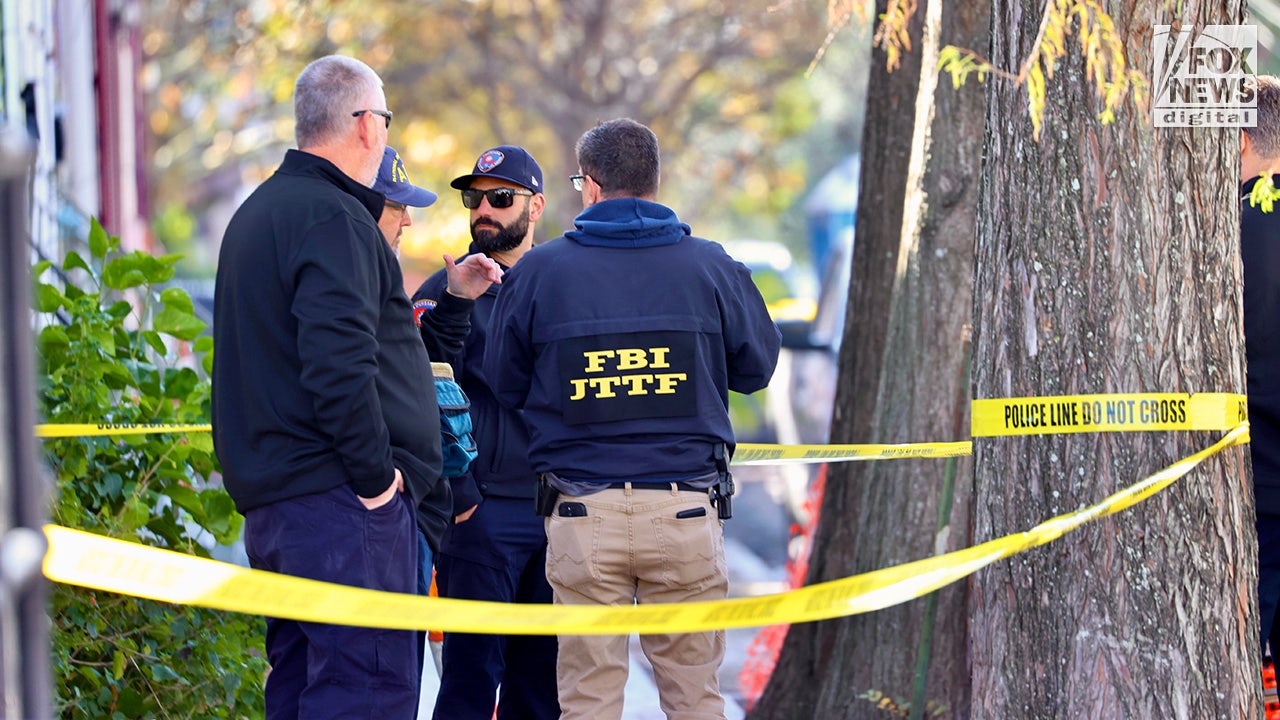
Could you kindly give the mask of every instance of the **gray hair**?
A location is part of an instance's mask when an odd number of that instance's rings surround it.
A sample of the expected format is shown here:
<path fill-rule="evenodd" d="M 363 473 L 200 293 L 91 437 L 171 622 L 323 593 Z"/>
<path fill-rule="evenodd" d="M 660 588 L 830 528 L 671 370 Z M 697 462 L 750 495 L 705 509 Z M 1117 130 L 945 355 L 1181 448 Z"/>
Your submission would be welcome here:
<path fill-rule="evenodd" d="M 1256 127 L 1242 129 L 1249 135 L 1255 153 L 1261 158 L 1271 160 L 1280 159 L 1280 78 L 1269 75 L 1257 75 L 1257 116 Z"/>
<path fill-rule="evenodd" d="M 365 109 L 369 96 L 382 87 L 382 81 L 374 70 L 360 60 L 340 55 L 330 55 L 311 62 L 298 76 L 294 91 L 295 136 L 299 149 L 325 144 L 338 139 L 350 126 L 352 112 Z"/>
<path fill-rule="evenodd" d="M 575 151 L 581 172 L 589 176 L 600 186 L 602 195 L 606 199 L 626 197 L 646 198 L 656 196 L 659 184 L 660 156 L 657 137 L 647 126 L 628 118 L 620 118 L 598 124 L 579 139 L 575 147 Z"/>

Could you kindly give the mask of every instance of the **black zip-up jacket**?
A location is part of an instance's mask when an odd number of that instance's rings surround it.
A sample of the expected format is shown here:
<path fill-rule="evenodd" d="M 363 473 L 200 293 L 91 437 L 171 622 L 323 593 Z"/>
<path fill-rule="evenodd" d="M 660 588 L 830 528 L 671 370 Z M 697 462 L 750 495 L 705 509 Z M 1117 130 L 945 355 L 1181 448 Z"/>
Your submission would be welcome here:
<path fill-rule="evenodd" d="M 415 328 L 399 265 L 376 224 L 385 197 L 351 179 L 325 158 L 291 149 L 274 175 L 256 189 L 232 217 L 221 246 L 215 294 L 215 348 L 212 391 L 213 436 L 226 487 L 240 511 L 348 484 L 360 497 L 376 497 L 393 482 L 395 467 L 401 470 L 425 531 L 435 544 L 451 516 L 447 485 L 439 481 L 441 458 L 438 409 L 427 357 Z"/>
<path fill-rule="evenodd" d="M 1280 515 L 1280 320 L 1280 207 L 1268 214 L 1250 204 L 1249 196 L 1259 177 L 1241 185 L 1241 248 L 1243 272 L 1243 313 L 1247 366 L 1247 392 L 1251 439 L 1250 448 L 1253 470 L 1256 510 L 1258 514 Z M 1275 175 L 1272 181 L 1280 188 L 1280 175 Z"/>
<path fill-rule="evenodd" d="M 493 285 L 474 302 L 447 293 L 447 274 L 442 270 L 427 279 L 412 297 L 424 345 L 433 361 L 450 363 L 470 401 L 478 455 L 467 474 L 449 479 L 454 497 L 454 513 L 458 514 L 479 503 L 482 497 L 493 496 L 517 498 L 533 498 L 537 478 L 530 463 L 528 433 L 518 413 L 499 404 L 494 396 L 484 375 L 482 365 L 490 320 L 501 286 Z M 468 255 L 480 252 L 473 242 Z"/>

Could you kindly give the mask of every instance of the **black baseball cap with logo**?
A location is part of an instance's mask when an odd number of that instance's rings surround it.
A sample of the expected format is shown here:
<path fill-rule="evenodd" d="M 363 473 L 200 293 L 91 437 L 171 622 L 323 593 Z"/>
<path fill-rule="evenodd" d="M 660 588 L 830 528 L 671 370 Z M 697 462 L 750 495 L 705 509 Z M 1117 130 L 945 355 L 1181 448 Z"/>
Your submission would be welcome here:
<path fill-rule="evenodd" d="M 505 180 L 537 193 L 543 193 L 543 176 L 541 168 L 530 153 L 519 146 L 502 145 L 487 150 L 478 157 L 472 173 L 458 177 L 451 182 L 451 188 L 462 190 L 469 188 L 473 180 L 480 177 L 490 177 Z"/>

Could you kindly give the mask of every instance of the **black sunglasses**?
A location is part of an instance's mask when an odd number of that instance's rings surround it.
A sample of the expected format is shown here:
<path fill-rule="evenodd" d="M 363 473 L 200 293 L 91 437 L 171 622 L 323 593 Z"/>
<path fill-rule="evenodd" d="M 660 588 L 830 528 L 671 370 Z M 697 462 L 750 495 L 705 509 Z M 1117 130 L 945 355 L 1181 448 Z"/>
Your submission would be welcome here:
<path fill-rule="evenodd" d="M 583 183 L 589 177 L 586 175 L 580 174 L 570 175 L 569 179 L 574 190 L 581 192 L 583 188 Z"/>
<path fill-rule="evenodd" d="M 359 110 L 352 113 L 352 117 L 357 117 L 367 113 L 369 113 L 383 117 L 385 119 L 386 127 L 389 128 L 393 116 L 393 112 L 389 110 L 367 109 L 369 110 Z"/>
<path fill-rule="evenodd" d="M 481 199 L 487 197 L 490 206 L 495 209 L 504 209 L 512 206 L 516 195 L 533 196 L 533 191 L 504 187 L 484 190 L 470 188 L 461 190 L 462 203 L 466 209 L 477 209 L 480 205 Z"/>

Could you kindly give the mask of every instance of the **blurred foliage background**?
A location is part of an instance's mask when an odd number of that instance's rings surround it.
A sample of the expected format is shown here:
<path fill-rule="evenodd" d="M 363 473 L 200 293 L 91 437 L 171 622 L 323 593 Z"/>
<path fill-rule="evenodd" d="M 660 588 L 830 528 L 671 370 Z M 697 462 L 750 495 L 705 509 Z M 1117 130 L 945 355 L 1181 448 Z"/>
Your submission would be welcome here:
<path fill-rule="evenodd" d="M 749 238 L 783 242 L 802 260 L 806 258 L 802 201 L 807 188 L 858 148 L 869 41 L 868 29 L 858 23 L 830 35 L 826 0 L 634 0 L 625 4 L 604 0 L 318 0 L 143 0 L 145 73 L 152 167 L 153 231 L 169 250 L 189 255 L 179 273 L 210 276 L 225 223 L 243 197 L 276 168 L 286 148 L 293 146 L 292 83 L 305 63 L 329 53 L 349 54 L 368 62 L 384 78 L 389 107 L 396 113 L 389 142 L 401 152 L 414 182 L 442 193 L 437 205 L 417 212 L 402 244 L 407 286 L 439 267 L 441 252 L 461 253 L 467 246 L 466 212 L 446 184 L 468 171 L 481 151 L 500 142 L 524 145 L 538 158 L 547 180 L 548 212 L 538 229 L 539 240 L 556 237 L 582 208 L 566 177 L 576 171 L 572 143 L 597 121 L 627 115 L 651 126 L 663 145 L 662 197 L 698 234 L 718 240 Z"/>

